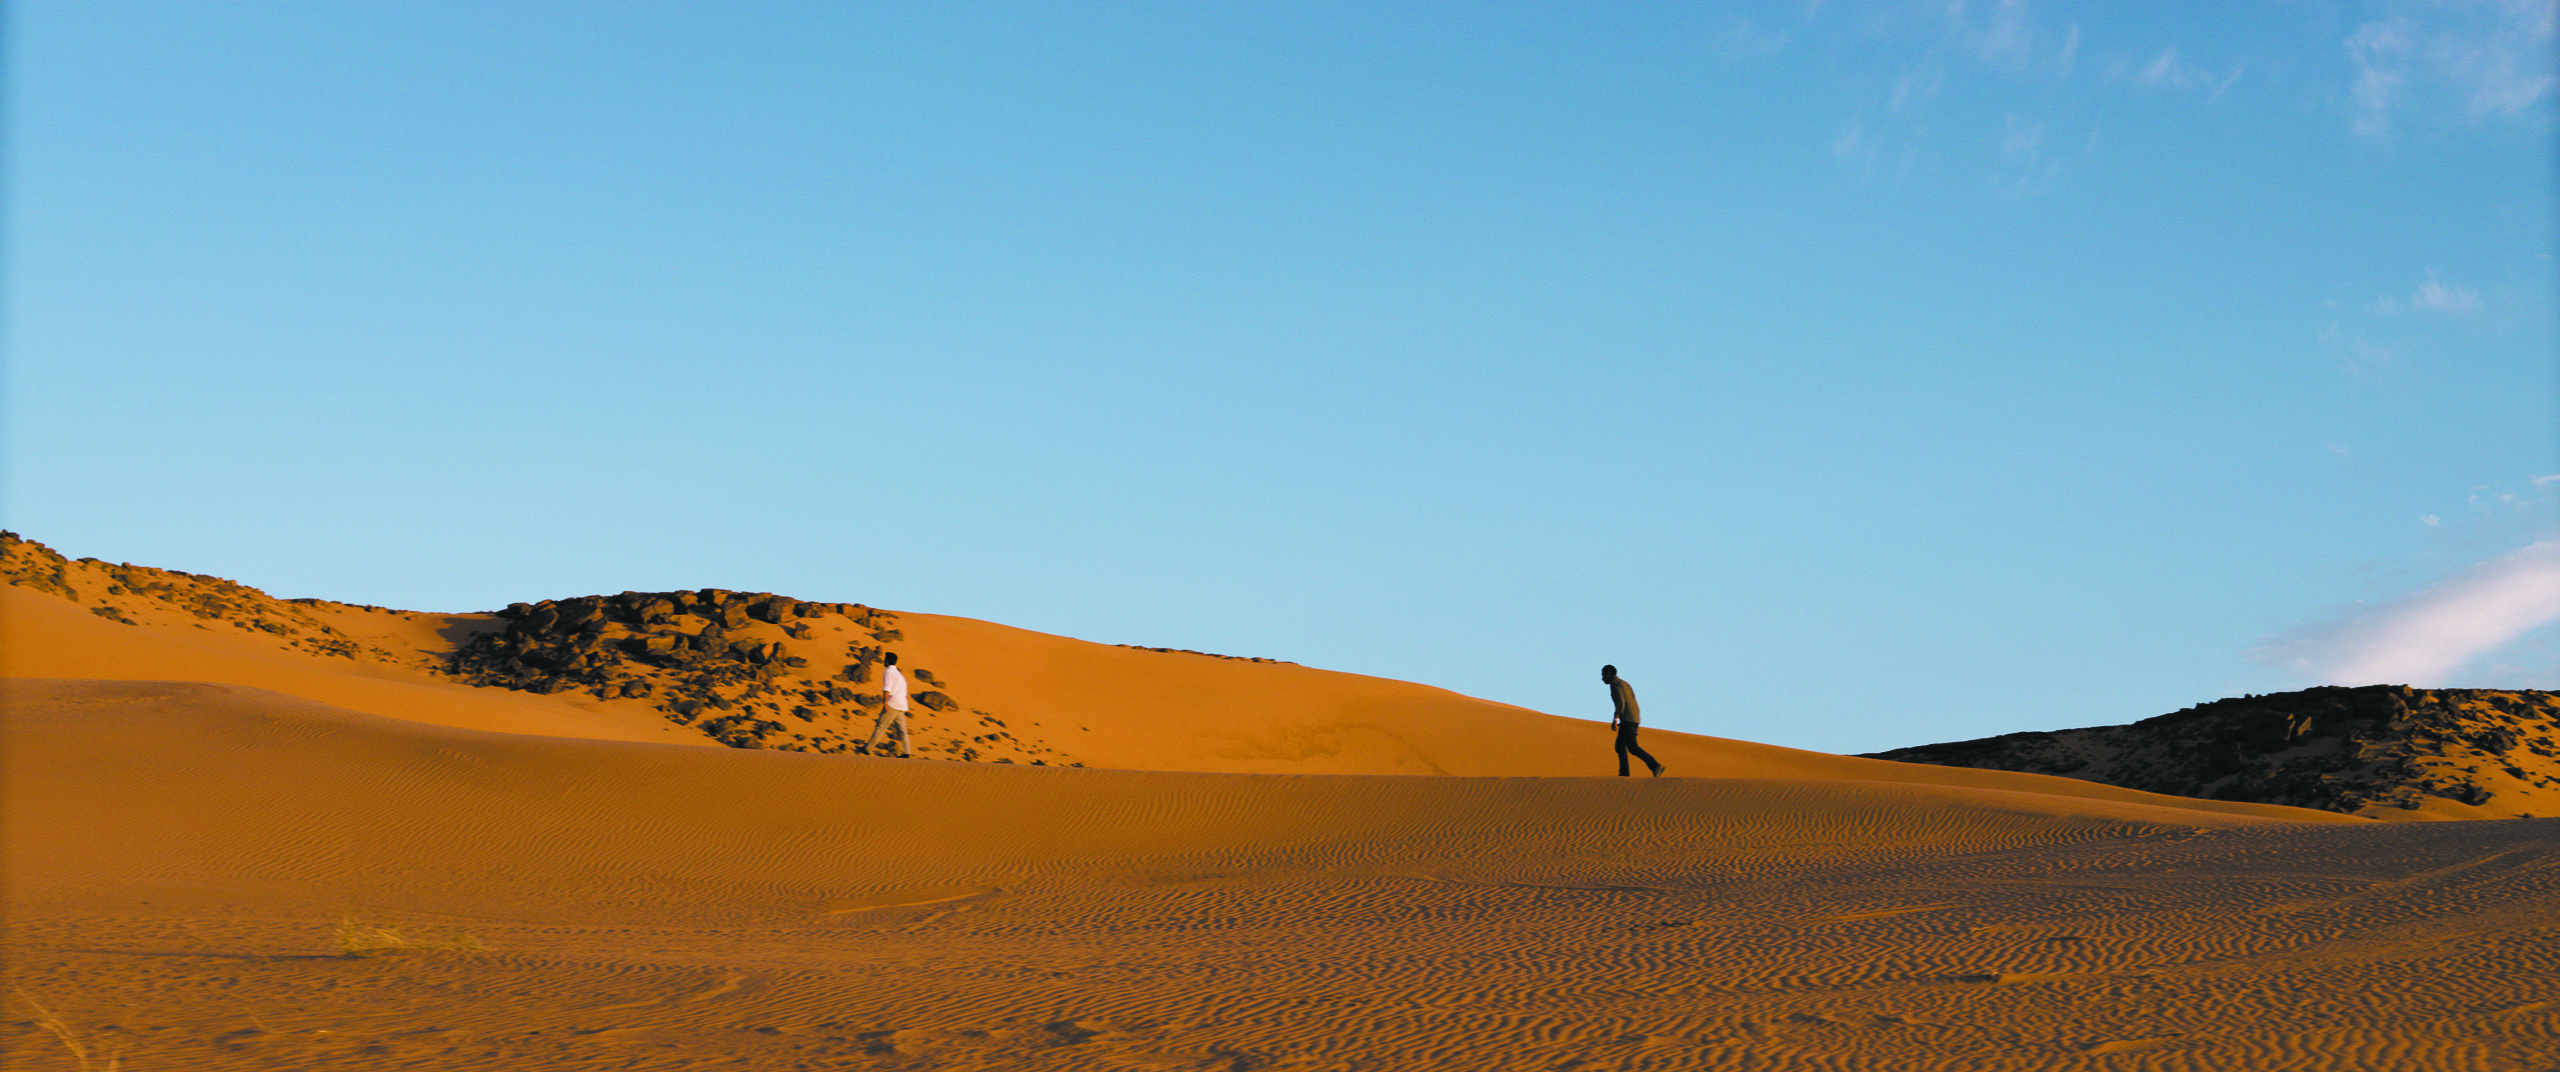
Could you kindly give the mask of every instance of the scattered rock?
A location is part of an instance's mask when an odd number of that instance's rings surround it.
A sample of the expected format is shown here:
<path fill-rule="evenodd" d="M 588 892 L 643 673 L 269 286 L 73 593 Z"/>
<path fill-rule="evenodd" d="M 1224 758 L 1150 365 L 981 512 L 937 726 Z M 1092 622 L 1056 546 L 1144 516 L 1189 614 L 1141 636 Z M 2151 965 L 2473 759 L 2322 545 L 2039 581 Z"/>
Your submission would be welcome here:
<path fill-rule="evenodd" d="M 1197 651 L 1190 649 L 1181 649 L 1123 644 L 1117 644 L 1113 646 L 1129 649 L 1161 653 L 1196 655 L 1224 660 L 1285 665 L 1299 665 L 1289 661 L 1258 657 L 1244 657 Z"/>

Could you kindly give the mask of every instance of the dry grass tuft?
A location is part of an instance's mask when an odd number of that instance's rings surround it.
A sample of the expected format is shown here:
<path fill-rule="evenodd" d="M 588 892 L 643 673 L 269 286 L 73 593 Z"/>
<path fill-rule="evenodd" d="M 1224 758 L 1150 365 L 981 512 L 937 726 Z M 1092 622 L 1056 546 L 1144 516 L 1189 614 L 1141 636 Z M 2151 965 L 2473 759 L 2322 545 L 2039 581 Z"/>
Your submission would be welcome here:
<path fill-rule="evenodd" d="M 441 938 L 413 938 L 400 928 L 363 923 L 349 917 L 342 920 L 334 932 L 342 955 L 353 958 L 366 958 L 417 952 L 444 952 L 467 953 L 487 951 L 488 947 L 472 935 L 455 931 Z"/>
<path fill-rule="evenodd" d="M 79 1032 L 57 1014 L 32 998 L 23 991 L 19 991 L 17 997 L 36 1012 L 38 1026 L 57 1037 L 73 1055 L 81 1072 L 119 1072 L 121 1065 L 121 1052 L 110 1047 L 101 1053 L 92 1053 L 93 1040 L 85 1040 Z"/>

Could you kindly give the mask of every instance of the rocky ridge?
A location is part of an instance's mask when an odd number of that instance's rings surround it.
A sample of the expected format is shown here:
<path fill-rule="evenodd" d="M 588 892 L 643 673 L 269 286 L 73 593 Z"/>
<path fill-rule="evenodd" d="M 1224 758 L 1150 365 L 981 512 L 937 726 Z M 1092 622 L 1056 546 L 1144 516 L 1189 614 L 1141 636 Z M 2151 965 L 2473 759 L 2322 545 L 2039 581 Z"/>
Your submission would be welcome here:
<path fill-rule="evenodd" d="M 515 604 L 494 614 L 438 615 L 314 599 L 283 599 L 223 578 L 64 555 L 13 532 L 0 532 L 0 582 L 68 601 L 107 621 L 137 629 L 202 629 L 289 654 L 389 667 L 423 679 L 549 695 L 576 705 L 645 705 L 669 721 L 730 747 L 837 753 L 860 750 L 883 703 L 876 672 L 887 646 L 903 640 L 896 613 L 855 604 L 802 601 L 779 595 L 711 589 L 582 597 Z M 1030 725 L 1016 730 L 999 713 L 967 705 L 953 686 L 928 668 L 906 666 L 913 685 L 910 729 L 916 754 L 938 759 L 1081 766 Z M 424 643 L 390 646 L 330 623 L 334 614 L 340 623 L 405 621 Z"/>
<path fill-rule="evenodd" d="M 73 559 L 13 532 L 0 531 L 0 581 L 61 597 L 108 621 L 140 627 L 134 616 L 148 606 L 274 638 L 283 647 L 330 658 L 396 660 L 393 652 L 376 645 L 369 645 L 320 619 L 310 609 L 327 604 L 313 599 L 280 600 L 254 588 L 216 577 L 86 558 Z M 374 612 L 383 608 L 349 605 Z"/>
<path fill-rule="evenodd" d="M 2023 733 L 1869 753 L 1867 758 L 2057 775 L 2172 795 L 2297 806 L 2353 814 L 2429 809 L 2450 817 L 2523 818 L 2560 813 L 2560 694 L 2530 690 L 2430 689 L 2376 685 L 2359 687 L 2324 686 L 2299 691 L 2224 699 L 2125 725 Z"/>

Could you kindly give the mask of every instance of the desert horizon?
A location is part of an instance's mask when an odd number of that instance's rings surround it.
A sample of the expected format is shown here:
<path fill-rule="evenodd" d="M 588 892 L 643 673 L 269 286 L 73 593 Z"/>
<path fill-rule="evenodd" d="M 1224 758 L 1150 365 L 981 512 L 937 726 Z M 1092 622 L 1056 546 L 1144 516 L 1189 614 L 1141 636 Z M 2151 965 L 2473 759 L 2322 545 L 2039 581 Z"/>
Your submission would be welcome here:
<path fill-rule="evenodd" d="M 5 776 L 11 1067 L 42 1068 L 1094 1068 L 2545 1068 L 2560 1052 L 2551 903 L 2560 881 L 2560 819 L 2512 819 L 2455 799 L 2359 814 L 2160 794 L 2044 774 L 1839 756 L 1647 728 L 1640 737 L 1668 771 L 1615 778 L 1607 725 L 1269 660 L 1092 643 L 955 618 L 741 593 L 717 639 L 743 663 L 668 657 L 643 628 L 621 638 L 639 659 L 546 662 L 555 677 L 493 676 L 490 641 L 513 627 L 518 651 L 569 652 L 528 624 L 578 626 L 576 600 L 474 616 L 282 599 L 203 575 L 67 558 L 10 535 L 0 599 Z M 880 650 L 910 654 L 917 760 L 863 755 Z"/>
<path fill-rule="evenodd" d="M 752 2 L 16 0 L 1 7 L 0 350 L 0 1068 L 64 1072 L 2560 1072 L 2560 65 L 2560 0 L 1697 0 L 1669 3 Z"/>

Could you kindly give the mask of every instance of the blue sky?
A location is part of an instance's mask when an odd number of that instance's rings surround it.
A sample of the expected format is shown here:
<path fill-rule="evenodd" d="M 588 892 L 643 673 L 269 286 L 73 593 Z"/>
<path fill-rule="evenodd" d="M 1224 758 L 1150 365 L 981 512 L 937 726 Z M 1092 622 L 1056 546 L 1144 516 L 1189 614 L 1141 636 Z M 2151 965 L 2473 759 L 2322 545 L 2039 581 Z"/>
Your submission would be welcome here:
<path fill-rule="evenodd" d="M 1840 752 L 2138 718 L 2226 695 L 2380 676 L 2429 685 L 2560 687 L 2560 361 L 2555 361 L 2553 5 L 2545 2 L 1406 4 L 80 4 L 38 0 L 9 8 L 6 524 L 69 553 L 218 574 L 287 594 L 450 611 L 595 591 L 720 586 L 978 617 L 1091 639 L 1257 655 L 1431 683 L 1561 714 L 1606 717 L 1597 664 L 1619 664 L 1661 726 Z"/>

